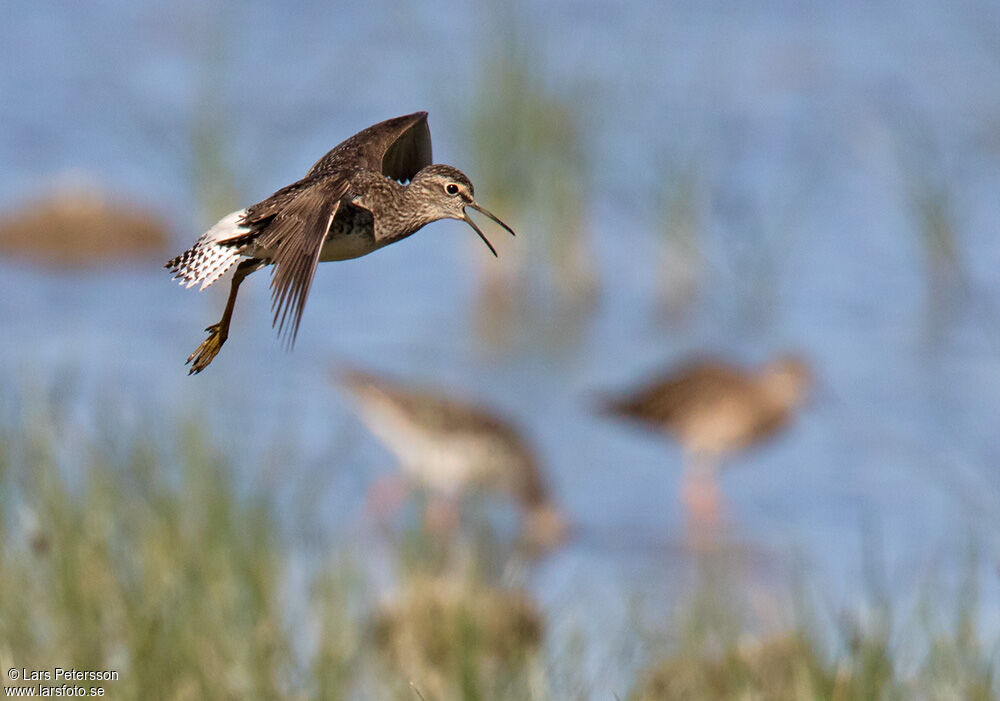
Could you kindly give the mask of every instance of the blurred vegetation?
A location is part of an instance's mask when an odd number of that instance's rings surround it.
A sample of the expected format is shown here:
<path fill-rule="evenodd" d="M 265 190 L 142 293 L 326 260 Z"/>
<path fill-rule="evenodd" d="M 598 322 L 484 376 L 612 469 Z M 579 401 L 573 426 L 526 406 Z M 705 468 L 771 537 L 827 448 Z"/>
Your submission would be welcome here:
<path fill-rule="evenodd" d="M 388 602 L 375 613 L 373 624 L 374 643 L 388 669 L 402 670 L 426 699 L 531 698 L 537 670 L 541 670 L 539 656 L 543 627 L 541 615 L 528 595 L 521 591 L 498 588 L 459 578 L 421 578 L 410 581 L 397 600 Z M 400 698 L 409 698 L 409 688 L 399 688 Z"/>
<path fill-rule="evenodd" d="M 464 102 L 472 107 L 469 132 L 478 188 L 488 206 L 523 234 L 516 240 L 502 243 L 501 251 L 505 266 L 483 266 L 481 292 L 481 327 L 485 340 L 500 344 L 509 339 L 531 319 L 529 313 L 541 311 L 537 299 L 547 300 L 556 313 L 541 321 L 550 326 L 553 317 L 564 326 L 579 320 L 596 300 L 599 282 L 587 228 L 590 217 L 591 186 L 584 149 L 583 118 L 585 103 L 578 87 L 558 85 L 533 39 L 531 24 L 517 4 L 481 6 L 481 11 L 489 15 L 490 36 L 485 39 L 475 83 L 478 92 Z M 557 339 L 569 328 L 559 328 L 553 335 Z"/>
<path fill-rule="evenodd" d="M 927 331 L 932 338 L 939 338 L 961 305 L 969 299 L 971 281 L 962 258 L 963 243 L 957 214 L 953 181 L 955 175 L 950 172 L 928 134 L 920 132 L 914 127 L 916 132 L 900 150 L 900 170 L 902 174 L 905 210 L 910 220 L 923 266 L 922 271 L 925 282 L 924 306 Z"/>
<path fill-rule="evenodd" d="M 178 455 L 167 456 L 140 434 L 76 447 L 82 472 L 76 473 L 61 465 L 56 439 L 70 429 L 51 422 L 52 416 L 35 413 L 16 427 L 7 427 L 8 462 L 3 475 L 0 566 L 0 656 L 5 664 L 40 669 L 71 665 L 84 669 L 117 669 L 122 679 L 107 686 L 114 698 L 277 698 L 285 695 L 293 685 L 292 647 L 278 598 L 284 565 L 271 514 L 263 499 L 238 497 L 230 470 L 193 428 L 177 432 Z"/>
<path fill-rule="evenodd" d="M 6 257 L 17 258 L 48 267 L 69 268 L 116 265 L 123 261 L 155 259 L 164 255 L 169 238 L 168 227 L 161 216 L 149 208 L 133 202 L 115 201 L 84 178 L 75 177 L 63 184 L 55 183 L 51 190 L 40 194 L 15 209 L 0 216 L 0 253 Z"/>
<path fill-rule="evenodd" d="M 502 553 L 479 535 L 446 553 L 424 533 L 408 533 L 395 552 L 402 574 L 391 594 L 378 601 L 365 577 L 326 543 L 310 561 L 305 588 L 292 586 L 293 546 L 280 524 L 273 495 L 241 482 L 223 455 L 195 427 L 111 420 L 89 439 L 55 401 L 0 406 L 0 663 L 3 667 L 115 669 L 122 678 L 103 685 L 115 699 L 354 699 L 528 699 L 608 697 L 600 681 L 581 684 L 568 681 L 586 676 L 587 645 L 547 651 L 547 615 L 523 589 L 502 583 Z M 819 626 L 802 601 L 781 602 L 795 616 L 778 633 L 753 635 L 744 606 L 746 584 L 735 572 L 706 567 L 693 596 L 663 621 L 651 615 L 633 623 L 632 639 L 649 639 L 646 666 L 635 675 L 634 689 L 611 690 L 631 699 L 989 699 L 998 694 L 998 642 L 986 643 L 977 627 L 976 566 L 970 565 L 969 585 L 955 598 L 931 590 L 919 608 L 919 635 L 896 633 L 889 597 L 877 596 L 876 615 L 839 617 L 836 626 Z"/>
<path fill-rule="evenodd" d="M 737 568 L 717 555 L 704 558 L 691 596 L 679 604 L 669 623 L 655 632 L 663 638 L 648 645 L 660 651 L 639 677 L 631 701 L 754 699 L 786 701 L 877 699 L 995 699 L 1000 692 L 1000 641 L 985 643 L 975 623 L 980 604 L 973 584 L 981 572 L 976 560 L 970 562 L 962 592 L 950 598 L 937 591 L 910 615 L 905 616 L 869 563 L 867 602 L 856 609 L 832 613 L 833 621 L 825 623 L 819 614 L 825 609 L 815 604 L 804 587 L 781 599 L 765 624 L 777 630 L 749 635 L 745 632 L 755 626 L 748 618 L 750 593 Z M 927 618 L 928 601 L 934 617 L 933 623 Z"/>
<path fill-rule="evenodd" d="M 227 16 L 236 9 L 228 7 L 226 3 L 206 4 L 200 41 L 189 49 L 196 58 L 194 65 L 197 69 L 193 78 L 196 84 L 195 101 L 188 130 L 191 159 L 190 182 L 202 225 L 209 226 L 226 214 L 240 208 L 240 193 L 244 184 L 239 176 L 231 135 L 234 131 L 233 114 L 239 112 L 227 97 L 227 80 L 234 70 L 231 64 L 231 33 L 226 31 Z"/>
<path fill-rule="evenodd" d="M 697 165 L 693 161 L 671 169 L 662 180 L 667 184 L 657 193 L 659 225 L 657 229 L 662 236 L 662 240 L 656 293 L 660 313 L 667 321 L 684 321 L 691 313 L 698 300 L 705 270 L 704 248 L 705 205 L 704 184 Z M 667 157 L 663 162 L 672 163 L 677 159 Z"/>

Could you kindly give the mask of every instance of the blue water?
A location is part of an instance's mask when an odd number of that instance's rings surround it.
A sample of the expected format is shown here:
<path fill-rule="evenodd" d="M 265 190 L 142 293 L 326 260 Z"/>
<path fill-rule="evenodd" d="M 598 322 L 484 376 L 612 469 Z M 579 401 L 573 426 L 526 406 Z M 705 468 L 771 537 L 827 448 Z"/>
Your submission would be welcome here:
<path fill-rule="evenodd" d="M 223 290 L 197 294 L 177 288 L 158 266 L 60 274 L 0 261 L 0 386 L 50 386 L 69 381 L 85 396 L 109 398 L 133 412 L 203 419 L 254 477 L 279 483 L 323 474 L 325 514 L 334 528 L 358 523 L 358 497 L 392 459 L 364 431 L 326 380 L 331 363 L 346 360 L 483 398 L 519 421 L 543 455 L 557 493 L 586 537 L 544 565 L 533 585 L 562 621 L 596 608 L 620 620 L 624 592 L 659 593 L 677 571 L 679 452 L 652 435 L 590 415 L 585 400 L 589 392 L 628 385 L 644 373 L 701 350 L 753 363 L 787 347 L 809 355 L 823 381 L 817 397 L 787 436 L 735 462 L 723 479 L 737 536 L 764 553 L 774 569 L 804 567 L 837 600 L 855 601 L 864 589 L 861 553 L 875 541 L 896 591 L 908 592 L 930 571 L 957 578 L 970 538 L 992 559 L 1000 552 L 1000 297 L 997 223 L 1000 219 L 1000 12 L 988 2 L 791 3 L 524 3 L 539 68 L 554 87 L 584 94 L 581 116 L 595 190 L 585 215 L 603 287 L 594 314 L 570 348 L 556 349 L 538 328 L 509 354 L 483 353 L 474 330 L 478 273 L 494 262 L 464 224 L 439 223 L 370 257 L 320 267 L 294 352 L 284 353 L 270 328 L 265 277 L 256 275 L 243 289 L 231 339 L 209 372 L 188 379 L 182 363 L 223 307 Z M 244 205 L 301 176 L 327 148 L 366 124 L 417 109 L 430 109 L 436 156 L 477 176 L 463 132 L 484 43 L 497 27 L 487 8 L 435 1 L 419 8 L 388 0 L 339 7 L 331 3 L 44 3 L 8 0 L 0 28 L 0 205 L 12 205 L 66 173 L 86 173 L 108 189 L 158 207 L 175 227 L 178 252 L 209 223 L 197 208 L 189 134 L 197 115 L 220 121 Z M 675 160 L 696 162 L 705 203 L 703 292 L 687 324 L 657 323 L 653 291 L 660 273 L 654 198 Z M 965 279 L 951 308 L 931 322 L 923 250 L 906 196 L 916 163 L 949 192 Z M 1000 593 L 990 565 L 983 577 L 984 621 L 1000 630 Z M 497 212 L 531 238 L 517 213 Z"/>

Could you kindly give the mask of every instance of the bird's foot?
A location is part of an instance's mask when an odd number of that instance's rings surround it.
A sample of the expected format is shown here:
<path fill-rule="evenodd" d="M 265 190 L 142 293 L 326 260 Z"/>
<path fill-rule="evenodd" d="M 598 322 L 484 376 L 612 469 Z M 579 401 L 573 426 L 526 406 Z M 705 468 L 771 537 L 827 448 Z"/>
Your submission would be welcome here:
<path fill-rule="evenodd" d="M 188 375 L 198 374 L 208 366 L 219 352 L 227 338 L 227 334 L 222 330 L 221 323 L 217 323 L 210 326 L 205 329 L 209 333 L 209 337 L 199 345 L 199 346 L 188 358 L 186 363 L 191 365 Z"/>

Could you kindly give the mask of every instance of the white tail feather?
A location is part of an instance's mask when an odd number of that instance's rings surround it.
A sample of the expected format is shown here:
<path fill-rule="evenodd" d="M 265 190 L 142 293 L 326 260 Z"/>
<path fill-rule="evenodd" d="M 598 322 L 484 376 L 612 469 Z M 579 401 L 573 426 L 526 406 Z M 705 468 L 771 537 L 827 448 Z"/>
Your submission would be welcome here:
<path fill-rule="evenodd" d="M 169 262 L 167 266 L 174 274 L 174 278 L 187 288 L 200 283 L 202 290 L 214 283 L 234 265 L 240 257 L 238 247 L 222 245 L 219 243 L 250 232 L 249 228 L 239 223 L 247 213 L 245 209 L 231 213 L 223 218 L 201 236 L 191 248 Z"/>

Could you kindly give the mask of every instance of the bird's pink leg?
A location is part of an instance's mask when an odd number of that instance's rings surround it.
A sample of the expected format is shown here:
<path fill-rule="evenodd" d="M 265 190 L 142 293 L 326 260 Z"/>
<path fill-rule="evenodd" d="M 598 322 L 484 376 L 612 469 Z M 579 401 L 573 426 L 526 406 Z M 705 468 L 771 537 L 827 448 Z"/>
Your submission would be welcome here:
<path fill-rule="evenodd" d="M 385 525 L 389 523 L 409 496 L 411 486 L 408 480 L 397 472 L 380 476 L 370 488 L 366 498 L 366 512 L 374 522 Z"/>
<path fill-rule="evenodd" d="M 717 540 L 725 516 L 719 483 L 717 466 L 714 460 L 707 457 L 694 455 L 689 457 L 682 479 L 681 496 L 686 513 L 688 537 L 693 545 L 702 545 L 711 544 Z"/>

